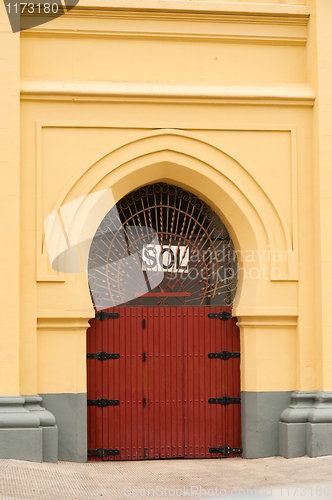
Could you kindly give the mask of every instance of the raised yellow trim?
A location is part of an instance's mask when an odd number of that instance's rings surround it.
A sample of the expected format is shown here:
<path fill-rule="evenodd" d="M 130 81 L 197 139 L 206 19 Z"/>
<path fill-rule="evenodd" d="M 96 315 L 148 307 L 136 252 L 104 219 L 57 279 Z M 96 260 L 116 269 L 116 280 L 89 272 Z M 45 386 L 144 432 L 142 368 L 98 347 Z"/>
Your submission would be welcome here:
<path fill-rule="evenodd" d="M 130 31 L 100 30 L 68 29 L 59 29 L 35 28 L 23 33 L 23 37 L 39 37 L 88 38 L 120 38 L 124 37 L 127 38 L 173 40 L 203 42 L 216 42 L 248 44 L 271 45 L 298 46 L 305 46 L 308 38 L 301 36 L 263 36 L 257 35 L 212 33 L 208 34 L 176 32 L 151 32 Z"/>
<path fill-rule="evenodd" d="M 197 13 L 198 16 L 202 14 L 211 14 L 220 15 L 224 14 L 241 15 L 245 14 L 254 16 L 263 15 L 301 17 L 307 19 L 310 13 L 310 7 L 303 2 L 303 4 L 292 5 L 283 3 L 276 3 L 271 4 L 256 2 L 250 2 L 224 1 L 216 2 L 205 0 L 194 0 L 189 2 L 184 0 L 172 0 L 172 2 L 165 0 L 141 0 L 139 3 L 135 0 L 80 0 L 79 4 L 67 14 L 77 16 L 84 12 L 90 14 L 94 13 L 119 12 L 124 13 L 128 12 L 137 14 L 141 12 L 146 16 L 163 13 L 181 13 L 181 15 L 188 13 Z"/>
<path fill-rule="evenodd" d="M 21 80 L 21 99 L 43 99 L 49 97 L 60 99 L 71 99 L 74 95 L 76 99 L 89 97 L 103 100 L 105 99 L 127 97 L 147 99 L 150 101 L 154 98 L 183 99 L 205 99 L 226 100 L 253 101 L 257 104 L 261 101 L 281 101 L 313 106 L 315 99 L 315 94 L 311 85 L 307 84 L 209 84 L 195 82 L 189 83 L 129 82 L 121 82 L 81 80 L 57 80 L 25 78 Z"/>
<path fill-rule="evenodd" d="M 80 310 L 79 312 L 76 312 L 76 317 L 68 318 L 70 317 L 58 317 L 50 316 L 52 317 L 37 318 L 37 327 L 40 331 L 41 329 L 45 330 L 64 330 L 69 331 L 81 329 L 85 329 L 89 328 L 89 319 L 91 319 L 91 311 L 87 318 L 82 318 L 77 316 L 82 314 Z"/>
<path fill-rule="evenodd" d="M 236 322 L 239 327 L 247 327 L 255 328 L 259 327 L 263 328 L 268 327 L 272 327 L 297 326 L 297 316 L 293 316 L 289 315 L 290 316 L 274 315 L 276 316 L 266 314 L 265 316 L 243 316 Z"/>

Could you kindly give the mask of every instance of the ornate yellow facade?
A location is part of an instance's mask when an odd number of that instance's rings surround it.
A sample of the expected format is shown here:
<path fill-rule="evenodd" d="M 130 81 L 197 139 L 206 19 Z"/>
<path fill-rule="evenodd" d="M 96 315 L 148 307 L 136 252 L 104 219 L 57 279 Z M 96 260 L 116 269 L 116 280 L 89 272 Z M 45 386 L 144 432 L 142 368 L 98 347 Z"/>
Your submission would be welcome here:
<path fill-rule="evenodd" d="M 51 212 L 80 197 L 111 187 L 115 202 L 138 187 L 161 181 L 183 187 L 201 198 L 220 216 L 234 241 L 241 270 L 233 314 L 237 317 L 241 335 L 241 386 L 243 393 L 243 445 L 245 457 L 301 454 L 332 454 L 332 447 L 320 448 L 316 442 L 321 432 L 331 435 L 330 410 L 317 420 L 322 400 L 329 409 L 332 386 L 332 326 L 331 315 L 332 275 L 332 165 L 332 65 L 330 59 L 332 49 L 331 0 L 228 1 L 80 0 L 75 8 L 60 17 L 19 33 L 12 34 L 3 3 L 0 7 L 1 197 L 1 261 L 0 394 L 6 402 L 22 397 L 40 394 L 47 409 L 57 417 L 59 432 L 59 457 L 68 460 L 85 460 L 84 405 L 86 390 L 86 330 L 94 313 L 85 274 L 61 274 L 51 269 L 45 240 L 44 221 Z M 303 419 L 278 419 L 290 402 L 294 390 L 293 403 L 307 409 Z M 75 434 L 77 442 L 65 447 L 66 432 Z M 42 444 L 40 426 L 32 424 L 37 441 Z M 12 439 L 16 430 L 7 425 L 5 440 Z M 28 450 L 23 458 L 41 459 L 40 453 L 30 458 Z M 296 426 L 302 438 L 291 435 Z M 57 416 L 55 405 L 65 405 Z M 70 421 L 69 408 L 75 408 Z"/>

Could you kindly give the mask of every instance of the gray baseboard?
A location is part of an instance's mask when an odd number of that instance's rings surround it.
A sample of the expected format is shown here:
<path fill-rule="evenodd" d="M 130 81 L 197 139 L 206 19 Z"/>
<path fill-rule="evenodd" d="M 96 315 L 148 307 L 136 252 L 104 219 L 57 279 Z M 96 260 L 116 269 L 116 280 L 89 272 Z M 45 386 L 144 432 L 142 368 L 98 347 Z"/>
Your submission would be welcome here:
<path fill-rule="evenodd" d="M 243 458 L 259 458 L 279 455 L 279 425 L 280 415 L 285 408 L 291 403 L 291 397 L 292 391 L 264 392 L 249 392 L 243 391 L 241 395 L 242 411 L 242 436 Z"/>
<path fill-rule="evenodd" d="M 42 427 L 36 428 L 0 428 L 0 458 L 23 460 L 35 462 L 43 462 L 42 441 Z"/>
<path fill-rule="evenodd" d="M 40 394 L 44 402 L 40 404 L 54 415 L 57 423 L 58 431 L 58 456 L 59 460 L 74 462 L 87 462 L 87 397 L 86 393 L 73 394 L 67 393 L 61 394 Z"/>

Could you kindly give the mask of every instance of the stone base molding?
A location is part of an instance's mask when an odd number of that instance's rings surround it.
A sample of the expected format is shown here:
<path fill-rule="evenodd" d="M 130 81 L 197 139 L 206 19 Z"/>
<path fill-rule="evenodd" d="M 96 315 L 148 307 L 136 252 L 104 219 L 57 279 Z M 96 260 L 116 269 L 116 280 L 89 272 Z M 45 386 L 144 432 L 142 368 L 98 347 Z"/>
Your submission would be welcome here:
<path fill-rule="evenodd" d="M 43 399 L 38 396 L 16 396 L 0 397 L 0 459 L 8 458 L 39 462 L 45 461 L 50 462 L 58 462 L 57 452 L 58 441 L 57 434 L 57 428 L 54 416 L 39 405 Z"/>
<path fill-rule="evenodd" d="M 307 429 L 307 454 L 311 457 L 315 457 L 327 455 L 332 455 L 332 392 L 317 392 L 315 404 L 309 411 Z"/>
<path fill-rule="evenodd" d="M 307 455 L 313 457 L 328 455 L 332 455 L 332 392 L 312 391 L 295 391 L 292 395 L 292 404 L 281 413 L 279 427 L 279 437 L 280 455 L 286 458 L 293 458 Z"/>
<path fill-rule="evenodd" d="M 39 418 L 42 429 L 42 446 L 43 462 L 49 462 L 58 463 L 58 428 L 56 424 L 56 420 L 53 414 L 39 405 L 42 403 L 42 397 L 37 395 L 35 396 L 24 396 L 25 402 L 24 407 L 34 414 Z"/>

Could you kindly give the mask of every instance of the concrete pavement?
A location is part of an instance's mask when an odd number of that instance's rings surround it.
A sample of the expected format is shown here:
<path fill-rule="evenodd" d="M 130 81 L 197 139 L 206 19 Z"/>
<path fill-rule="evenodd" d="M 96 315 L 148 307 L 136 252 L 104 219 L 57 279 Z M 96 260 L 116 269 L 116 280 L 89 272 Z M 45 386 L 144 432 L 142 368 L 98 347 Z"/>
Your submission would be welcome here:
<path fill-rule="evenodd" d="M 166 460 L 127 462 L 109 462 L 80 464 L 63 462 L 57 464 L 35 463 L 8 459 L 0 461 L 0 500 L 88 500 L 107 499 L 118 500 L 128 498 L 200 498 L 224 497 L 228 494 L 232 497 L 254 497 L 258 494 L 268 497 L 289 498 L 332 499 L 332 456 L 315 458 L 303 457 L 289 460 L 279 457 L 249 460 L 236 458 L 203 460 Z"/>

